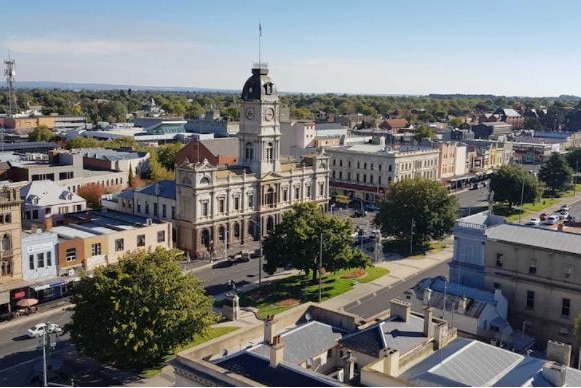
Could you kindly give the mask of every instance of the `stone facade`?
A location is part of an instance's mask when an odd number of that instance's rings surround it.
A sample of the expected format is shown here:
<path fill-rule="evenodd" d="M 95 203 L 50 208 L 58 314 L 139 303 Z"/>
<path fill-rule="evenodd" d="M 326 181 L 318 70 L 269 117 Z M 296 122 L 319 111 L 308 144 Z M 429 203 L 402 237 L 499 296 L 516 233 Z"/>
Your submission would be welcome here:
<path fill-rule="evenodd" d="M 206 160 L 195 164 L 186 161 L 176 169 L 176 186 L 177 218 L 176 223 L 178 230 L 177 247 L 195 255 L 233 243 L 242 244 L 250 238 L 260 238 L 282 221 L 282 214 L 298 202 L 315 201 L 323 208 L 327 207 L 329 196 L 329 158 L 322 150 L 313 155 L 298 159 L 282 158 L 280 151 L 281 135 L 279 118 L 280 110 L 279 101 L 275 86 L 268 74 L 268 68 L 257 66 L 244 86 L 241 101 L 241 115 L 239 139 L 239 161 L 237 166 L 214 166 Z"/>

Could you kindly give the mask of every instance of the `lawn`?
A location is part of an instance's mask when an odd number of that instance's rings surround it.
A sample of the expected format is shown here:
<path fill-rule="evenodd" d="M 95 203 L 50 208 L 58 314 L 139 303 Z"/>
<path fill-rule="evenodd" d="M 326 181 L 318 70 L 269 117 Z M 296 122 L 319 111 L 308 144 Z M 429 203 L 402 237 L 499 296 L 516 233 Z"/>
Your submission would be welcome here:
<path fill-rule="evenodd" d="M 310 302 L 318 302 L 319 289 L 318 282 L 312 283 L 312 276 L 297 275 L 278 280 L 263 286 L 259 289 L 253 290 L 240 294 L 240 306 L 245 307 L 251 306 L 258 309 L 258 316 L 263 319 L 268 315 L 272 315 L 280 313 L 301 303 Z M 366 275 L 359 278 L 343 278 L 355 270 L 343 270 L 332 273 L 323 274 L 321 291 L 322 301 L 329 299 L 348 291 L 351 290 L 356 283 L 363 283 L 370 282 L 389 273 L 389 270 L 381 267 L 369 267 L 365 269 Z"/>
<path fill-rule="evenodd" d="M 178 347 L 175 352 L 166 356 L 163 363 L 159 366 L 154 368 L 147 369 L 141 372 L 140 376 L 145 379 L 154 377 L 160 373 L 162 368 L 166 362 L 174 358 L 176 354 L 184 350 L 198 345 L 205 342 L 209 341 L 227 334 L 239 328 L 234 326 L 222 326 L 220 327 L 213 327 L 209 328 L 208 333 L 204 336 L 198 336 L 191 342 L 182 346 Z"/>

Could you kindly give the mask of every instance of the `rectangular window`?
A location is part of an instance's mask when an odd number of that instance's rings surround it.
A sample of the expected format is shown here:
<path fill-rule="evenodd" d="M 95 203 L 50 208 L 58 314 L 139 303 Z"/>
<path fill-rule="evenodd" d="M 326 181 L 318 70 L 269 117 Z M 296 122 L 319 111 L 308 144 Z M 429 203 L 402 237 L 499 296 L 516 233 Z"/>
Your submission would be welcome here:
<path fill-rule="evenodd" d="M 298 187 L 293 188 L 295 189 L 295 199 L 299 199 L 300 197 L 300 188 Z"/>
<path fill-rule="evenodd" d="M 535 293 L 534 291 L 527 291 L 527 295 L 526 306 L 527 309 L 534 309 Z"/>
<path fill-rule="evenodd" d="M 35 269 L 34 264 L 34 255 L 29 255 L 29 268 L 30 270 L 34 270 Z"/>
<path fill-rule="evenodd" d="M 68 206 L 62 206 L 64 207 L 59 207 L 59 214 L 67 214 L 68 212 Z"/>
<path fill-rule="evenodd" d="M 240 197 L 235 197 L 234 200 L 234 208 L 235 210 L 239 210 L 240 208 Z"/>
<path fill-rule="evenodd" d="M 51 267 L 52 265 L 52 252 L 48 251 L 47 253 L 46 251 L 46 263 L 47 267 Z"/>
<path fill-rule="evenodd" d="M 36 220 L 37 219 L 39 218 L 38 211 L 39 210 L 33 210 L 32 213 L 32 219 Z M 63 214 L 62 212 L 61 214 Z"/>
<path fill-rule="evenodd" d="M 502 267 L 503 265 L 503 254 L 499 253 L 497 253 L 496 256 L 496 267 Z"/>
<path fill-rule="evenodd" d="M 165 218 L 167 217 L 167 206 L 166 204 L 162 204 L 162 217 Z"/>
<path fill-rule="evenodd" d="M 51 213 L 51 208 L 45 208 L 45 215 L 50 215 Z"/>
<path fill-rule="evenodd" d="M 172 206 L 171 213 L 171 218 L 174 219 L 175 219 L 175 206 Z"/>
<path fill-rule="evenodd" d="M 569 317 L 570 315 L 570 299 L 566 298 L 563 298 L 562 301 L 562 308 L 561 315 L 565 317 Z"/>
<path fill-rule="evenodd" d="M 158 231 L 157 234 L 157 241 L 158 243 L 165 242 L 165 231 Z"/>
<path fill-rule="evenodd" d="M 44 253 L 39 253 L 35 256 L 37 256 L 37 264 L 38 268 L 44 268 L 45 266 L 44 257 Z"/>
<path fill-rule="evenodd" d="M 139 201 L 137 201 L 137 212 L 140 213 L 141 213 L 141 202 Z"/>
<path fill-rule="evenodd" d="M 77 260 L 76 259 L 76 248 L 69 248 L 67 249 L 66 250 L 66 261 L 68 262 Z"/>
<path fill-rule="evenodd" d="M 101 255 L 101 243 L 96 243 L 92 244 L 92 256 L 99 255 Z"/>
<path fill-rule="evenodd" d="M 221 198 L 220 200 L 219 198 L 219 211 L 220 213 L 224 213 L 225 211 L 225 199 Z"/>
<path fill-rule="evenodd" d="M 207 201 L 206 201 L 202 203 L 202 215 L 204 216 L 208 216 L 209 210 L 209 205 Z"/>
<path fill-rule="evenodd" d="M 123 251 L 124 249 L 124 239 L 120 238 L 122 239 L 116 239 L 115 242 L 115 250 L 116 252 Z"/>
<path fill-rule="evenodd" d="M 145 235 L 142 234 L 137 236 L 137 245 L 138 247 L 142 247 L 146 245 L 146 242 Z"/>
<path fill-rule="evenodd" d="M 158 216 L 158 203 L 153 203 L 153 214 L 154 216 Z"/>
<path fill-rule="evenodd" d="M 286 188 L 284 189 L 283 190 L 283 201 L 286 201 L 284 202 L 288 201 L 288 189 Z"/>
<path fill-rule="evenodd" d="M 149 204 L 146 200 L 145 205 L 145 214 L 149 215 Z"/>
<path fill-rule="evenodd" d="M 319 196 L 323 196 L 324 194 L 324 185 L 325 184 L 321 183 L 319 185 Z"/>
<path fill-rule="evenodd" d="M 248 196 L 248 206 L 249 208 L 253 208 L 254 207 L 254 203 L 253 196 L 254 195 L 250 194 Z"/>
<path fill-rule="evenodd" d="M 536 274 L 537 268 L 537 262 L 536 258 L 532 258 L 531 260 L 530 258 L 529 270 L 529 274 Z"/>
<path fill-rule="evenodd" d="M 500 283 L 494 282 L 493 286 L 495 290 L 497 289 L 501 289 L 501 287 Z"/>

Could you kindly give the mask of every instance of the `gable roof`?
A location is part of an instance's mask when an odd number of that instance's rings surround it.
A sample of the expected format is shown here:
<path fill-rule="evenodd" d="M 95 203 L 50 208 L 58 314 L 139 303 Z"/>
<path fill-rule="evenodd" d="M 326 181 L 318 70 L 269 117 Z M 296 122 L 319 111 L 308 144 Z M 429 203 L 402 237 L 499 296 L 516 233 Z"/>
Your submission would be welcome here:
<path fill-rule="evenodd" d="M 533 228 L 522 225 L 510 224 L 501 224 L 489 228 L 484 232 L 488 240 L 507 242 L 512 243 L 561 252 L 565 252 L 579 255 L 581 252 L 581 235 L 579 234 L 541 228 Z"/>
<path fill-rule="evenodd" d="M 405 128 L 409 125 L 408 124 L 407 120 L 403 119 L 387 119 L 382 123 L 380 124 L 380 128 L 388 127 L 389 128 Z"/>
<path fill-rule="evenodd" d="M 423 319 L 410 314 L 409 322 L 405 322 L 398 316 L 393 316 L 388 319 L 363 330 L 359 332 L 344 336 L 340 341 L 343 346 L 378 358 L 381 350 L 387 347 L 398 350 L 401 354 L 405 354 L 412 349 L 428 340 L 424 335 L 423 330 Z"/>
<path fill-rule="evenodd" d="M 227 138 L 219 138 L 203 140 L 200 141 L 213 155 L 218 156 L 233 156 L 237 158 L 239 154 L 239 139 L 235 137 L 229 137 Z"/>
<path fill-rule="evenodd" d="M 283 359 L 294 364 L 299 364 L 311 357 L 317 356 L 322 353 L 335 346 L 342 335 L 339 330 L 321 322 L 314 321 L 298 327 L 281 335 L 282 342 L 284 343 L 284 350 Z M 250 350 L 250 352 L 268 357 L 271 348 L 268 345 L 262 344 Z"/>
<path fill-rule="evenodd" d="M 175 180 L 161 180 L 163 181 L 156 182 L 137 190 L 137 192 L 147 195 L 163 197 L 163 198 L 176 199 L 176 184 Z M 155 194 L 158 190 L 159 194 Z"/>

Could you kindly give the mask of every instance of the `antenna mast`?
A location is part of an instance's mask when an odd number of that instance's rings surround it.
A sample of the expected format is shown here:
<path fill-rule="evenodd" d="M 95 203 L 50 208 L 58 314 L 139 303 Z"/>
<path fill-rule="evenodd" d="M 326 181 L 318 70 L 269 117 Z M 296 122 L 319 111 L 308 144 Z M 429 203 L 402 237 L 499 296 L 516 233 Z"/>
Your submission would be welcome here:
<path fill-rule="evenodd" d="M 259 54 L 258 60 L 259 68 L 262 68 L 261 57 L 261 44 L 262 32 L 262 28 L 260 18 L 259 21 L 259 32 L 258 51 L 258 56 Z"/>
<path fill-rule="evenodd" d="M 8 94 L 8 100 L 9 104 L 8 117 L 13 117 L 14 111 L 16 108 L 15 80 L 15 60 L 11 59 L 9 53 L 9 59 L 4 61 L 5 67 L 5 75 L 7 84 Z"/>

